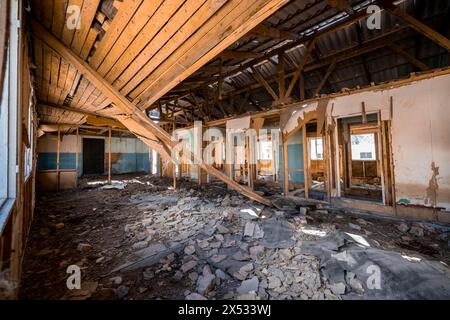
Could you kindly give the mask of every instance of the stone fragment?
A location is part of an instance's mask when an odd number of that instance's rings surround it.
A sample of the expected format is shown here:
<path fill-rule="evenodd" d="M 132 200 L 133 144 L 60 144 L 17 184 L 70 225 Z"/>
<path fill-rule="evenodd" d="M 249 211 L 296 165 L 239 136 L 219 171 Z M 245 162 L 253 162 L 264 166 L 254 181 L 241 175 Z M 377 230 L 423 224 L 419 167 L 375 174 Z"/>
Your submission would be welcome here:
<path fill-rule="evenodd" d="M 148 268 L 144 270 L 143 275 L 144 280 L 149 280 L 153 278 L 154 276 L 154 271 L 149 268 Z"/>
<path fill-rule="evenodd" d="M 262 239 L 264 236 L 264 232 L 261 227 L 257 224 L 256 223 L 254 230 L 253 237 L 256 239 Z"/>
<path fill-rule="evenodd" d="M 218 263 L 224 260 L 227 256 L 228 255 L 214 255 L 211 259 L 214 263 Z"/>
<path fill-rule="evenodd" d="M 250 257 L 255 260 L 264 253 L 264 247 L 260 245 L 258 245 L 249 248 Z"/>
<path fill-rule="evenodd" d="M 244 232 L 244 238 L 245 236 L 249 237 L 252 237 L 254 233 L 255 227 L 255 223 L 249 222 L 248 221 L 245 225 Z"/>
<path fill-rule="evenodd" d="M 405 223 L 401 222 L 403 223 L 399 223 L 401 224 L 397 225 L 397 229 L 401 232 L 404 233 L 408 232 L 409 228 L 409 226 Z"/>
<path fill-rule="evenodd" d="M 110 278 L 110 282 L 111 281 L 113 285 L 120 285 L 122 282 L 122 277 L 120 276 L 115 276 L 117 277 Z"/>
<path fill-rule="evenodd" d="M 89 251 L 93 248 L 92 247 L 90 244 L 86 243 L 80 243 L 79 245 L 78 243 L 77 249 L 78 251 L 85 252 Z"/>
<path fill-rule="evenodd" d="M 125 286 L 119 286 L 121 287 L 117 288 L 116 294 L 117 294 L 118 299 L 123 299 L 127 294 L 128 296 L 129 288 Z"/>
<path fill-rule="evenodd" d="M 211 271 L 210 267 L 206 264 L 203 269 L 202 275 L 198 277 L 197 284 L 197 292 L 203 295 L 206 294 L 214 289 L 215 285 L 215 275 L 212 274 Z"/>
<path fill-rule="evenodd" d="M 218 233 L 223 234 L 229 233 L 229 229 L 222 225 L 223 224 L 218 224 L 216 227 Z"/>
<path fill-rule="evenodd" d="M 359 225 L 351 223 L 348 223 L 348 225 L 351 229 L 358 230 L 358 231 L 362 229 L 361 228 Z"/>
<path fill-rule="evenodd" d="M 424 233 L 423 228 L 422 228 L 418 226 L 414 226 L 409 230 L 409 234 L 410 233 L 415 236 L 418 237 L 423 237 L 424 235 Z"/>
<path fill-rule="evenodd" d="M 184 253 L 187 255 L 193 255 L 191 254 L 195 253 L 195 246 L 191 245 L 189 245 L 184 248 Z"/>
<path fill-rule="evenodd" d="M 266 286 L 270 289 L 274 289 L 277 288 L 281 286 L 281 282 L 279 278 L 275 276 L 270 276 L 266 279 L 268 280 L 268 286 Z"/>
<path fill-rule="evenodd" d="M 146 248 L 148 246 L 148 242 L 146 241 L 140 241 L 138 242 L 137 242 L 132 245 L 132 249 L 137 250 Z"/>
<path fill-rule="evenodd" d="M 180 268 L 183 273 L 185 273 L 191 270 L 197 266 L 197 261 L 195 260 L 190 260 L 182 265 L 181 268 Z"/>
<path fill-rule="evenodd" d="M 333 294 L 340 295 L 345 294 L 345 291 L 346 287 L 344 283 L 340 282 L 341 283 L 336 283 L 331 285 L 330 288 L 333 293 Z"/>
<path fill-rule="evenodd" d="M 256 292 L 258 291 L 259 281 L 257 277 L 255 276 L 251 278 L 252 279 L 242 281 L 241 285 L 237 288 L 237 293 L 241 295 L 244 294 L 251 292 Z"/>
<path fill-rule="evenodd" d="M 200 294 L 196 293 L 190 293 L 190 294 L 186 296 L 186 300 L 207 300 L 207 298 Z"/>

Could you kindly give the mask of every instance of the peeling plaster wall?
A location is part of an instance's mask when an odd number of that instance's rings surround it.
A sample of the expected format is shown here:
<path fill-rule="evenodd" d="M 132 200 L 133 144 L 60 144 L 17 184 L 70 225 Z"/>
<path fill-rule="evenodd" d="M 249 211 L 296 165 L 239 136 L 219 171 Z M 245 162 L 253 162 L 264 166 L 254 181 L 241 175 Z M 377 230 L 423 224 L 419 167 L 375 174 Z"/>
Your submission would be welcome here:
<path fill-rule="evenodd" d="M 397 201 L 401 203 L 441 207 L 450 212 L 450 75 L 440 77 L 422 81 L 418 83 L 393 90 L 394 101 L 392 129 Z"/>
<path fill-rule="evenodd" d="M 330 122 L 330 117 L 345 117 L 362 115 L 362 102 L 364 102 L 366 114 L 380 112 L 381 120 L 392 120 L 392 142 L 397 202 L 402 204 L 444 208 L 450 212 L 450 75 L 447 74 L 406 84 L 404 86 L 381 90 L 366 91 L 333 98 L 328 101 L 327 110 L 327 121 Z M 299 118 L 303 120 L 303 114 L 315 110 L 319 104 L 315 101 L 289 110 L 290 114 L 285 117 L 282 129 L 284 133 L 290 132 L 296 127 Z M 393 107 L 391 116 L 391 95 L 393 99 Z"/>

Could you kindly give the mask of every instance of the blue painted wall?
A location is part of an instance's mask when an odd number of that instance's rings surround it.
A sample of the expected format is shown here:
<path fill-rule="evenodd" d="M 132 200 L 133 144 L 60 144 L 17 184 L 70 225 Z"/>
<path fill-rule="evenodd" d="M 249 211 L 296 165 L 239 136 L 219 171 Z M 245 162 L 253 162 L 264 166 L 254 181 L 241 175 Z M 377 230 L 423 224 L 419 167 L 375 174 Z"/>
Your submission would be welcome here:
<path fill-rule="evenodd" d="M 299 131 L 288 140 L 287 150 L 288 154 L 288 161 L 289 169 L 300 169 L 304 168 L 303 154 L 302 133 L 303 132 Z M 303 183 L 304 181 L 304 172 L 290 172 L 289 175 L 290 179 L 288 180 L 292 182 Z M 282 181 L 284 178 L 284 171 L 283 150 L 283 146 L 280 144 L 279 151 L 280 179 Z"/>

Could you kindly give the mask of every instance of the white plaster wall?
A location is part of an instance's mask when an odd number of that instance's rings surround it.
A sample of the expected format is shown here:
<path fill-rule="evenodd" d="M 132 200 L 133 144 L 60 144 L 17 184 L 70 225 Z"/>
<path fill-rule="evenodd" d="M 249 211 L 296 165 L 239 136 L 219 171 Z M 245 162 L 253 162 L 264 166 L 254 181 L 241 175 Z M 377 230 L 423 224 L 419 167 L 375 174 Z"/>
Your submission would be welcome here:
<path fill-rule="evenodd" d="M 396 195 L 398 201 L 403 199 L 412 203 L 431 206 L 426 200 L 429 182 L 433 175 L 431 167 L 433 161 L 439 168 L 437 196 L 437 206 L 450 210 L 450 74 L 422 81 L 417 83 L 392 90 L 394 98 L 393 118 L 392 123 L 393 149 L 395 164 Z"/>

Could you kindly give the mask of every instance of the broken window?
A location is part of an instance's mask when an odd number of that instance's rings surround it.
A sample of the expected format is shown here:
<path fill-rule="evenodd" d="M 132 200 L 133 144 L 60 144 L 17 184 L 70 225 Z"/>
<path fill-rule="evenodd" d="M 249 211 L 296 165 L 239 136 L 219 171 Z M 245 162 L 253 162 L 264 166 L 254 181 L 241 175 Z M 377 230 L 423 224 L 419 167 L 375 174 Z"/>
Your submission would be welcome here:
<path fill-rule="evenodd" d="M 313 160 L 323 160 L 323 143 L 322 138 L 310 138 L 310 159 Z"/>
<path fill-rule="evenodd" d="M 351 134 L 351 148 L 352 160 L 376 160 L 376 155 L 375 136 L 373 132 L 368 134 Z"/>

